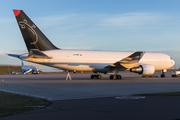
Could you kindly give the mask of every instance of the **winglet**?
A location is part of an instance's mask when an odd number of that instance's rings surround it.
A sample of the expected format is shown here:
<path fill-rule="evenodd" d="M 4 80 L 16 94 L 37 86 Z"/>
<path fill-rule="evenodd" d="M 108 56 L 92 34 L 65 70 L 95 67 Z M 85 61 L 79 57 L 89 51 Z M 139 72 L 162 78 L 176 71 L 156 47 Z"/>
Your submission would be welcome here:
<path fill-rule="evenodd" d="M 19 15 L 21 10 L 17 10 L 13 9 L 14 15 L 17 16 Z"/>

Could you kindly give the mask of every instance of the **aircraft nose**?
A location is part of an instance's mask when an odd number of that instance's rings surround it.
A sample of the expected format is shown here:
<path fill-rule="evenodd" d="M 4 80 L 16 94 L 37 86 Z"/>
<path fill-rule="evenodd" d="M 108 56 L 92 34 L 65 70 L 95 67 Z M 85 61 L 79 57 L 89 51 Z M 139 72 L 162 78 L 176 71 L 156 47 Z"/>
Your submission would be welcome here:
<path fill-rule="evenodd" d="M 173 67 L 175 64 L 175 62 L 172 58 L 171 63 Z"/>

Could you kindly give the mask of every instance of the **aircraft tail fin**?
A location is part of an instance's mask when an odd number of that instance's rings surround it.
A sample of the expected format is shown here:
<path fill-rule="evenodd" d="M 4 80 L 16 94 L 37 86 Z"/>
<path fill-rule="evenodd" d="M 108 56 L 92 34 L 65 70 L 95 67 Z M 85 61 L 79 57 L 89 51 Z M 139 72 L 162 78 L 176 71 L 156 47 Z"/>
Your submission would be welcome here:
<path fill-rule="evenodd" d="M 15 16 L 20 29 L 25 42 L 28 50 L 29 52 L 32 49 L 37 49 L 41 51 L 47 50 L 58 49 L 60 48 L 58 48 L 51 43 L 51 42 L 43 33 L 33 22 L 24 12 L 25 11 L 19 10 L 13 10 Z"/>

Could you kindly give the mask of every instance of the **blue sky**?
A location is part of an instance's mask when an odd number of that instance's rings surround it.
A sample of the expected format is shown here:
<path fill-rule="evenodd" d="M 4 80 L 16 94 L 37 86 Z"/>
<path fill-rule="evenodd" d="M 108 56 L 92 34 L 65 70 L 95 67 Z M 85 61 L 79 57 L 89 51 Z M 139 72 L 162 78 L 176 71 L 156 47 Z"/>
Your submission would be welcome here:
<path fill-rule="evenodd" d="M 31 0 L 27 1 L 23 0 L 7 0 L 0 2 L 0 9 L 1 13 L 0 20 L 0 39 L 1 43 L 0 48 L 0 56 L 1 60 L 0 64 L 5 64 L 20 65 L 21 61 L 17 59 L 7 56 L 6 53 L 12 53 L 19 54 L 27 52 L 26 47 L 16 21 L 12 9 L 20 9 L 25 11 L 25 12 L 54 44 L 59 48 L 70 49 L 106 50 L 127 51 L 133 51 L 162 52 L 171 56 L 176 61 L 176 68 L 180 68 L 180 50 L 179 46 L 180 42 L 180 1 L 178 0 L 51 0 L 47 1 L 43 0 Z M 25 62 L 25 66 L 31 63 Z"/>

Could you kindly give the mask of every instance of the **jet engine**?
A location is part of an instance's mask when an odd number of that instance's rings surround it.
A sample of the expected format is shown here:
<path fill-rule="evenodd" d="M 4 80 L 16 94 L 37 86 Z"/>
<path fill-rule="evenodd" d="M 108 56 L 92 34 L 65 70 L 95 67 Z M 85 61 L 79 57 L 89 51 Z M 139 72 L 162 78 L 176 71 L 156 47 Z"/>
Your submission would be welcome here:
<path fill-rule="evenodd" d="M 137 67 L 132 68 L 131 67 L 130 72 L 140 73 L 138 74 L 146 75 L 150 75 L 154 74 L 155 70 L 155 67 L 153 65 L 149 64 L 144 64 L 142 65 L 141 65 Z"/>

